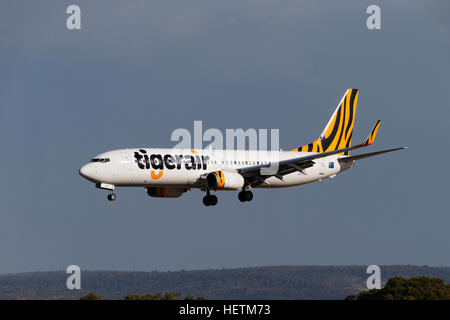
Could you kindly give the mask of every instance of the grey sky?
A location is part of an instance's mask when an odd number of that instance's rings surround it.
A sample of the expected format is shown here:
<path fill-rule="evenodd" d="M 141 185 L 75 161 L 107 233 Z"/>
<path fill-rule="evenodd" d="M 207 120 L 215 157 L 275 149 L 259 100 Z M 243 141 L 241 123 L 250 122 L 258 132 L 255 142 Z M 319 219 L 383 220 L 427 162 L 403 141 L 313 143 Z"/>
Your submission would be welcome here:
<path fill-rule="evenodd" d="M 450 248 L 448 196 L 448 128 L 450 112 L 450 5 L 448 1 L 375 1 L 382 9 L 382 30 L 370 31 L 365 27 L 367 1 L 52 1 L 2 1 L 0 5 L 0 142 L 2 147 L 0 221 L 0 273 L 62 269 L 73 263 L 85 269 L 148 270 L 168 270 L 294 264 L 405 264 L 450 265 Z M 176 200 L 149 198 L 141 188 L 118 189 L 118 201 L 109 204 L 105 194 L 78 175 L 78 169 L 94 155 L 112 149 L 137 146 L 171 147 L 170 134 L 176 128 L 192 129 L 194 120 L 203 120 L 203 128 L 280 128 L 280 144 L 285 150 L 312 141 L 320 133 L 347 87 L 360 89 L 353 142 L 363 140 L 377 118 L 383 121 L 373 150 L 406 145 L 410 149 L 358 162 L 354 168 L 335 179 L 289 189 L 255 191 L 254 202 L 241 204 L 235 192 L 219 192 L 219 206 L 206 208 L 201 204 L 202 192 L 193 191 Z M 67 31 L 65 24 L 67 5 L 79 4 L 82 11 L 82 31 Z"/>

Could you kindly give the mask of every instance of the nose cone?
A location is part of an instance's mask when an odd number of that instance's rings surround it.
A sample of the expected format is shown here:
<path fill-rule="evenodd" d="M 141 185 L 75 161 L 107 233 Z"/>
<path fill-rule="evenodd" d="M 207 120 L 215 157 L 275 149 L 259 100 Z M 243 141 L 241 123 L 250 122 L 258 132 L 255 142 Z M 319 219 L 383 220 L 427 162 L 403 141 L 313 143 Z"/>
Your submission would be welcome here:
<path fill-rule="evenodd" d="M 88 180 L 95 182 L 94 176 L 96 173 L 95 165 L 91 163 L 89 163 L 83 166 L 79 169 L 79 173 L 80 175 Z"/>

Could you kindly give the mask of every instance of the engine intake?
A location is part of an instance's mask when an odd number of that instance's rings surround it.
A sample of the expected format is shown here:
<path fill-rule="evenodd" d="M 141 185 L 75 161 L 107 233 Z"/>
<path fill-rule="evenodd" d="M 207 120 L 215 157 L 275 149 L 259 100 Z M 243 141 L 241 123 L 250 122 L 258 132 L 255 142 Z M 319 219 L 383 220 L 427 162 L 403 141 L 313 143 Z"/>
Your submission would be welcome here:
<path fill-rule="evenodd" d="M 156 187 L 147 187 L 146 190 L 147 190 L 147 194 L 152 197 L 175 198 L 180 197 L 185 191 L 186 193 L 186 188 L 176 188 Z"/>
<path fill-rule="evenodd" d="M 239 174 L 234 172 L 215 171 L 210 173 L 206 177 L 206 186 L 208 189 L 219 190 L 238 190 L 243 188 L 245 182 L 243 177 Z"/>

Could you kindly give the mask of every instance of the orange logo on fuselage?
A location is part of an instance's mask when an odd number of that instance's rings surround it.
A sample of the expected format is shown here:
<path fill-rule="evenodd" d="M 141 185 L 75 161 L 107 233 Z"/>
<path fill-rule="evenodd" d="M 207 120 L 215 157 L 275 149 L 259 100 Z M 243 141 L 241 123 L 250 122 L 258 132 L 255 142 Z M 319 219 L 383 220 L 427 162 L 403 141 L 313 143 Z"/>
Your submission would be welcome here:
<path fill-rule="evenodd" d="M 163 175 L 163 171 L 160 171 L 156 174 L 154 170 L 151 170 L 151 178 L 155 180 L 156 180 L 160 179 Z"/>

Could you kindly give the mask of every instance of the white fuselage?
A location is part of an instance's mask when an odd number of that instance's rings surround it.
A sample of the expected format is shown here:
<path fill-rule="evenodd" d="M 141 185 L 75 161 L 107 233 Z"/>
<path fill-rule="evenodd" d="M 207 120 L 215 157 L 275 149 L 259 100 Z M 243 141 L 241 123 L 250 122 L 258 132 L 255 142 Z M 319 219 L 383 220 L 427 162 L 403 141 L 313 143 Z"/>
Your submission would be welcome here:
<path fill-rule="evenodd" d="M 310 152 L 233 150 L 203 150 L 156 148 L 137 148 L 116 150 L 103 153 L 94 158 L 93 161 L 83 166 L 80 170 L 81 175 L 92 182 L 110 184 L 116 186 L 157 187 L 161 186 L 170 187 L 196 188 L 205 189 L 203 176 L 211 172 L 220 170 L 235 172 L 239 169 L 291 159 L 304 155 L 315 154 Z M 342 155 L 332 155 L 324 158 L 314 160 L 315 164 L 301 172 L 296 171 L 286 175 L 281 179 L 274 176 L 269 177 L 256 188 L 271 188 L 286 187 L 304 184 L 334 176 L 340 172 L 349 168 L 350 166 L 343 167 L 338 160 Z"/>
<path fill-rule="evenodd" d="M 239 190 L 238 199 L 242 202 L 252 201 L 253 197 L 252 188 L 277 188 L 295 186 L 321 180 L 328 177 L 332 178 L 339 173 L 352 167 L 357 160 L 403 149 L 402 147 L 349 156 L 350 151 L 367 147 L 373 144 L 381 121 L 377 121 L 366 140 L 359 144 L 351 146 L 359 90 L 351 88 L 347 90 L 319 137 L 315 140 L 290 151 L 278 151 L 194 149 L 146 148 L 125 149 L 110 151 L 99 155 L 80 169 L 81 176 L 95 183 L 97 188 L 109 190 L 108 200 L 112 201 L 116 199 L 114 192 L 115 186 L 129 186 L 144 187 L 150 197 L 177 198 L 190 189 L 199 189 L 206 192 L 202 202 L 206 206 L 215 206 L 218 202 L 218 197 L 210 191 Z"/>

